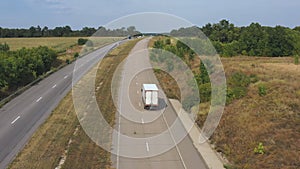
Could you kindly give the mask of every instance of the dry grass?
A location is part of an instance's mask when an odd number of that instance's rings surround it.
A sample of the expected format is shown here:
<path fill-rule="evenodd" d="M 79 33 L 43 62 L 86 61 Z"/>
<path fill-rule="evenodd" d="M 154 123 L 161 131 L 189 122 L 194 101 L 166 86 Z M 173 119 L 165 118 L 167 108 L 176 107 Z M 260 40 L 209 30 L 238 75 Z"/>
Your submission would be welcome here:
<path fill-rule="evenodd" d="M 60 157 L 63 153 L 66 145 L 74 130 L 78 123 L 74 109 L 73 104 L 71 93 L 69 93 L 62 101 L 46 121 L 34 134 L 27 145 L 25 147 L 18 155 L 9 168 L 14 169 L 18 169 L 29 168 L 27 169 L 36 168 L 55 168 L 59 161 Z"/>
<path fill-rule="evenodd" d="M 299 80 L 300 82 L 300 66 L 292 65 L 292 58 L 270 58 L 236 57 L 233 58 L 222 58 L 222 60 L 227 76 L 236 71 L 240 71 L 249 74 L 254 74 L 258 76 L 259 80 L 257 83 L 250 85 L 248 92 L 246 96 L 226 106 L 222 119 L 212 139 L 212 141 L 216 144 L 217 150 L 223 153 L 236 168 L 254 169 L 267 168 L 271 169 L 278 168 L 300 168 L 299 156 L 300 147 L 299 143 L 300 139 L 300 98 L 297 93 L 300 89 Z M 261 141 L 265 148 L 265 154 L 255 154 L 254 149 Z M 268 93 L 264 96 L 260 96 L 258 92 L 258 85 L 265 84 Z"/>
<path fill-rule="evenodd" d="M 40 38 L 0 38 L 0 43 L 6 43 L 10 46 L 10 50 L 17 50 L 23 48 L 23 47 L 28 48 L 36 47 L 41 46 L 47 46 L 57 51 L 62 51 L 68 48 L 77 44 L 77 40 L 81 37 L 42 37 Z M 94 42 L 96 42 L 95 45 L 100 46 L 120 40 L 123 37 L 93 37 L 90 39 Z M 85 38 L 89 38 L 87 37 L 82 37 Z"/>
<path fill-rule="evenodd" d="M 73 45 L 76 45 L 77 43 L 78 37 L 49 37 L 45 38 L 0 38 L 0 43 L 6 43 L 10 46 L 10 50 L 17 50 L 23 48 L 23 47 L 28 48 L 36 47 L 41 46 L 47 46 L 55 50 L 59 51 L 67 48 Z"/>
<path fill-rule="evenodd" d="M 110 153 L 95 144 L 86 134 L 79 124 L 74 108 L 71 91 L 61 102 L 46 121 L 34 134 L 26 146 L 18 155 L 9 167 L 10 169 L 37 168 L 55 168 L 58 164 L 62 155 L 63 155 L 65 150 L 68 149 L 66 160 L 62 168 L 110 168 Z M 106 103 L 105 106 L 101 106 L 101 110 L 108 122 L 112 125 L 114 124 L 115 111 L 112 100 L 110 96 L 110 83 L 113 73 L 119 62 L 120 62 L 126 57 L 137 41 L 130 41 L 130 42 L 123 44 L 106 57 L 102 61 L 98 69 L 97 76 L 97 82 L 103 82 L 101 88 L 96 93 L 98 104 Z M 70 144 L 68 144 L 70 140 L 72 140 Z"/>
<path fill-rule="evenodd" d="M 175 79 L 166 72 L 158 70 L 155 70 L 154 73 L 159 82 L 160 85 L 164 91 L 164 92 L 168 98 L 174 99 L 181 100 L 181 96 L 180 89 Z"/>

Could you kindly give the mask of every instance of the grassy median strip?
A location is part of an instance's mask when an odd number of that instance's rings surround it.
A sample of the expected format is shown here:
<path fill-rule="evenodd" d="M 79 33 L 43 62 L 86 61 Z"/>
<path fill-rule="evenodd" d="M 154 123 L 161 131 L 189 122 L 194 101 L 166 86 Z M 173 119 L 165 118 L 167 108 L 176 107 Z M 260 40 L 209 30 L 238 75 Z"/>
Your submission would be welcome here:
<path fill-rule="evenodd" d="M 61 168 L 110 168 L 111 161 L 110 160 L 110 153 L 98 146 L 88 137 L 80 126 L 73 105 L 72 93 L 70 91 L 65 98 L 61 102 L 46 121 L 46 122 L 39 127 L 22 151 L 17 156 L 8 168 L 14 169 L 18 168 L 54 168 L 58 166 L 62 157 L 66 154 L 65 160 Z M 127 56 L 138 40 L 134 40 L 123 44 L 118 47 L 105 57 L 98 68 L 96 84 L 101 84 L 100 90 L 96 90 L 96 95 L 98 103 L 107 103 L 101 107 L 101 111 L 104 115 L 108 122 L 112 125 L 114 124 L 115 110 L 111 96 L 110 88 L 111 86 L 111 80 L 114 72 L 120 62 Z"/>

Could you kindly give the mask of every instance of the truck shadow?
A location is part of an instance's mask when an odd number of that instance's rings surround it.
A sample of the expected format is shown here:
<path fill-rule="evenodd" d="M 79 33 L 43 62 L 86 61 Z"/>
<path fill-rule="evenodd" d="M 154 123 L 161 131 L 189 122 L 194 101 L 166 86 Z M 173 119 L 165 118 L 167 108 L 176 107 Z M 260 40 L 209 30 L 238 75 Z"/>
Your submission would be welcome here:
<path fill-rule="evenodd" d="M 164 99 L 162 98 L 158 98 L 158 100 L 159 106 L 155 107 L 149 107 L 151 108 L 147 110 L 151 111 L 156 111 L 161 110 L 167 107 L 168 106 Z"/>

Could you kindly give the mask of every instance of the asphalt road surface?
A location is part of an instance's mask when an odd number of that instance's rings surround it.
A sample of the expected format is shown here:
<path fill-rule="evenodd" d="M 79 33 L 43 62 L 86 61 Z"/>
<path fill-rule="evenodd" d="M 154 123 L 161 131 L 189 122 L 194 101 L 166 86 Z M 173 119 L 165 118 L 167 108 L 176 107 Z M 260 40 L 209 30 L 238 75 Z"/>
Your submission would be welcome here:
<path fill-rule="evenodd" d="M 149 37 L 138 42 L 122 65 L 122 71 L 118 94 L 114 104 L 117 104 L 118 112 L 116 115 L 116 120 L 115 129 L 120 132 L 114 131 L 113 135 L 112 148 L 113 153 L 118 155 L 112 155 L 113 168 L 122 169 L 203 169 L 207 168 L 201 156 L 195 148 L 189 136 L 185 136 L 180 139 L 180 133 L 186 132 L 182 124 L 178 121 L 176 113 L 170 105 L 160 86 L 159 89 L 159 107 L 152 110 L 144 110 L 141 93 L 141 85 L 144 83 L 152 83 L 159 84 L 153 72 L 149 59 L 149 54 L 147 48 Z"/>
<path fill-rule="evenodd" d="M 111 49 L 117 46 L 121 42 L 117 42 L 110 45 L 106 46 L 91 53 L 77 60 L 76 67 L 75 62 L 67 66 L 56 72 L 32 87 L 8 103 L 0 109 L 0 169 L 5 168 L 13 160 L 16 155 L 23 147 L 38 127 L 50 115 L 53 110 L 72 87 L 72 78 L 77 82 L 89 70 Z M 77 77 L 72 77 L 73 72 L 73 71 L 77 71 Z"/>

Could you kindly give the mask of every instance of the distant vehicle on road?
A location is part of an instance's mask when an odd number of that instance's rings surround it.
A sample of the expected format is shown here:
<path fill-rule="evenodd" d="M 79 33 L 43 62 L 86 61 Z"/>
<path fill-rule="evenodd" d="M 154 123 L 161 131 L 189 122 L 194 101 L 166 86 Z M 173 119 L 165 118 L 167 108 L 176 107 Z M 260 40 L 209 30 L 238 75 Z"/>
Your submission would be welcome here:
<path fill-rule="evenodd" d="M 158 105 L 158 88 L 156 84 L 143 84 L 142 87 L 141 92 L 142 90 L 142 98 L 144 105 L 144 109 L 148 110 L 152 107 L 157 107 Z"/>

